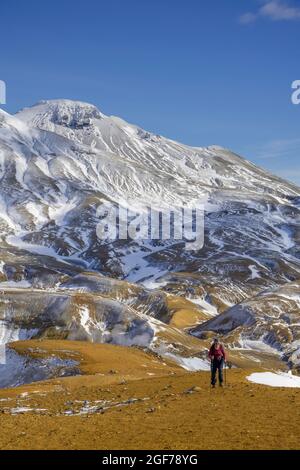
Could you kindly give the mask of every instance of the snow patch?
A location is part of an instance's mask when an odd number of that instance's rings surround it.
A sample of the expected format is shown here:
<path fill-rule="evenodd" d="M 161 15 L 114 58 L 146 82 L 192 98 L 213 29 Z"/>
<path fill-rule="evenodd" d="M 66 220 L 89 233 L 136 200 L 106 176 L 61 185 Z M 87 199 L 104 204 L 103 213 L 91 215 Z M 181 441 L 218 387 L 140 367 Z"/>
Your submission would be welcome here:
<path fill-rule="evenodd" d="M 206 299 L 200 298 L 193 298 L 189 297 L 188 300 L 202 308 L 204 311 L 206 313 L 212 316 L 214 316 L 218 315 L 218 311 L 216 307 L 205 300 Z"/>
<path fill-rule="evenodd" d="M 0 289 L 3 288 L 30 288 L 31 286 L 31 285 L 28 281 L 24 280 L 20 280 L 22 281 L 6 281 L 0 282 Z"/>
<path fill-rule="evenodd" d="M 255 265 L 251 265 L 250 264 L 249 269 L 251 273 L 251 280 L 256 279 L 261 277 L 258 270 L 257 271 L 257 267 Z"/>
<path fill-rule="evenodd" d="M 5 263 L 4 262 L 0 260 L 0 273 L 3 274 L 4 274 L 4 269 Z"/>
<path fill-rule="evenodd" d="M 208 371 L 210 370 L 210 366 L 209 362 L 200 358 L 196 357 L 183 357 L 170 353 L 165 353 L 164 356 L 169 358 L 177 363 L 186 370 L 191 371 L 197 371 L 201 370 L 204 371 Z"/>
<path fill-rule="evenodd" d="M 300 388 L 300 377 L 293 375 L 290 370 L 288 373 L 280 372 L 273 372 L 253 373 L 246 379 L 254 383 L 261 384 L 274 387 Z"/>

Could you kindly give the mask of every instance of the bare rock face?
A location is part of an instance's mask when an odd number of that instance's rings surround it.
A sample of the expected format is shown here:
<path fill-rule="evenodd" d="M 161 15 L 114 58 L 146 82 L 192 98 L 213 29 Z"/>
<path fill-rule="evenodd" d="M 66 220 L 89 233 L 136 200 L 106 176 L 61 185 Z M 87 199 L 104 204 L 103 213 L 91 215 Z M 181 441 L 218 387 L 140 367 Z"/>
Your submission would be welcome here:
<path fill-rule="evenodd" d="M 106 116 L 93 105 L 65 100 L 44 101 L 13 116 L 0 110 L 0 320 L 3 327 L 3 342 L 32 334 L 140 345 L 152 347 L 158 336 L 157 331 L 164 332 L 164 347 L 186 349 L 189 341 L 202 350 L 210 333 L 221 333 L 229 347 L 253 349 L 263 346 L 293 365 L 298 364 L 298 334 L 300 261 L 299 242 L 300 191 L 298 187 L 266 172 L 228 150 L 218 147 L 189 147 L 145 131 L 118 118 Z M 98 210 L 106 202 L 137 207 L 150 205 L 160 209 L 192 205 L 200 200 L 205 206 L 205 240 L 202 250 L 190 251 L 179 240 L 100 240 L 97 236 Z M 194 325 L 191 337 L 185 332 L 175 332 L 170 325 L 176 312 L 177 325 Z M 179 311 L 171 307 L 171 295 L 187 302 Z"/>

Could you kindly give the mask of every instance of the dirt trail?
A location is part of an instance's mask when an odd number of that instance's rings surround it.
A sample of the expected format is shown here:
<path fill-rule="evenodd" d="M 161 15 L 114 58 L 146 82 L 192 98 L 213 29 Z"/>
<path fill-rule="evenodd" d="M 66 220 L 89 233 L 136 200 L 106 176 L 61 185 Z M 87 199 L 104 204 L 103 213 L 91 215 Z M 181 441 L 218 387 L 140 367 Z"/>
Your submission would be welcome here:
<path fill-rule="evenodd" d="M 228 386 L 222 389 L 211 390 L 209 386 L 209 372 L 189 373 L 140 349 L 67 341 L 29 341 L 14 343 L 13 347 L 19 352 L 37 357 L 53 354 L 65 357 L 77 358 L 84 375 L 76 377 L 49 380 L 13 389 L 0 390 L 1 428 L 0 449 L 300 449 L 300 428 L 299 423 L 300 393 L 299 389 L 274 388 L 250 383 L 245 379 L 253 370 L 232 369 L 228 373 Z M 31 408 L 37 411 L 18 413 L 23 408 Z"/>

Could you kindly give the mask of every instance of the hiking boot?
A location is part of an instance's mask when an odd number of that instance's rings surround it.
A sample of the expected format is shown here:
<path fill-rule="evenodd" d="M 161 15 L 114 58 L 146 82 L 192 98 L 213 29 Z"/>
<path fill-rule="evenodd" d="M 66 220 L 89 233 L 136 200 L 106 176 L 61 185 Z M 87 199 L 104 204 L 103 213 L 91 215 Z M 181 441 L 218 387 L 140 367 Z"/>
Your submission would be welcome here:
<path fill-rule="evenodd" d="M 218 386 L 223 387 L 223 384 L 221 383 L 218 384 L 220 385 Z"/>

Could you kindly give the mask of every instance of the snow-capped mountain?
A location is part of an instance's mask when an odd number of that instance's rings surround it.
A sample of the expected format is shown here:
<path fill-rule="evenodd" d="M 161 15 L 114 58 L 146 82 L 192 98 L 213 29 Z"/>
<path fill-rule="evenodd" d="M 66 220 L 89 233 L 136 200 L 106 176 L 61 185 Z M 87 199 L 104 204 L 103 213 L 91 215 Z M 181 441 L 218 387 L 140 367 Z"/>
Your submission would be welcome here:
<path fill-rule="evenodd" d="M 116 341 L 111 323 L 123 325 L 119 331 L 127 344 L 152 344 L 156 329 L 173 329 L 172 322 L 183 329 L 199 325 L 214 315 L 234 314 L 235 308 L 242 309 L 245 302 L 258 298 L 263 291 L 278 289 L 300 279 L 299 229 L 300 188 L 270 174 L 222 147 L 199 148 L 186 146 L 127 123 L 120 118 L 106 116 L 92 105 L 64 100 L 44 101 L 13 116 L 0 110 L 0 286 L 3 293 L 0 302 L 0 314 L 3 322 L 14 328 L 15 318 L 21 319 L 23 332 L 25 310 L 30 319 L 27 330 L 34 330 L 32 319 L 33 304 L 38 305 L 39 325 L 37 334 L 42 334 L 41 320 L 55 329 L 62 318 L 67 330 L 73 332 L 82 327 L 87 332 L 90 326 L 89 316 L 93 317 L 93 328 L 106 328 L 110 341 Z M 188 252 L 182 242 L 130 240 L 100 241 L 96 236 L 97 209 L 105 202 L 137 207 L 150 205 L 160 208 L 191 205 L 200 200 L 205 204 L 205 241 L 202 250 Z M 105 294 L 109 299 L 98 298 L 102 293 L 98 283 L 87 281 L 87 270 L 100 279 L 102 275 L 112 278 L 110 288 Z M 196 340 L 182 331 L 176 344 L 187 344 L 189 337 L 194 349 Z M 59 317 L 49 315 L 51 302 L 60 304 Z M 129 281 L 120 289 L 127 294 L 115 296 L 117 280 Z M 142 333 L 143 341 L 137 340 L 140 320 L 150 334 Z M 76 293 L 87 296 L 84 309 L 76 297 Z M 110 310 L 94 306 L 116 301 Z M 259 335 L 262 342 L 269 342 L 270 335 Z M 105 330 L 101 337 L 97 333 L 93 340 L 105 340 Z M 266 315 L 264 326 L 267 330 L 271 323 Z M 290 322 L 289 317 L 282 316 L 281 322 Z M 160 324 L 153 327 L 152 317 Z M 178 306 L 180 302 L 186 302 L 184 308 Z M 291 341 L 296 339 L 294 328 Z M 199 339 L 199 350 L 204 349 Z"/>

